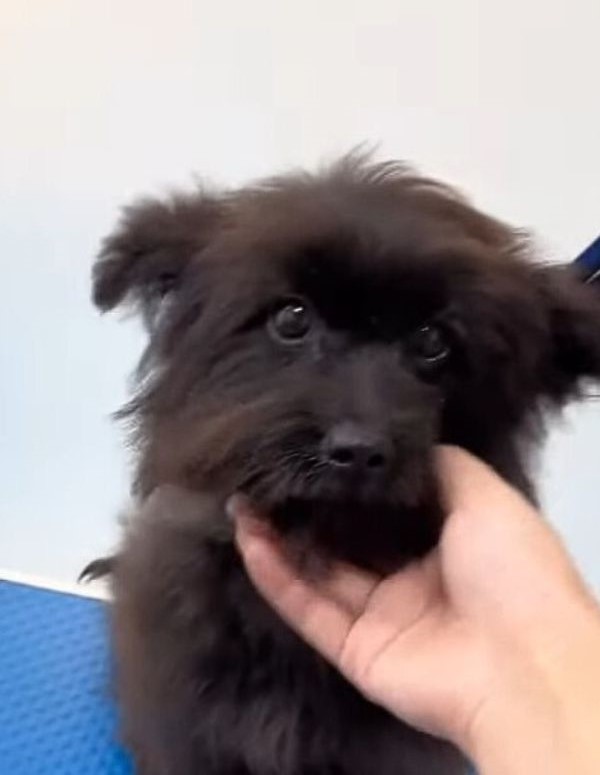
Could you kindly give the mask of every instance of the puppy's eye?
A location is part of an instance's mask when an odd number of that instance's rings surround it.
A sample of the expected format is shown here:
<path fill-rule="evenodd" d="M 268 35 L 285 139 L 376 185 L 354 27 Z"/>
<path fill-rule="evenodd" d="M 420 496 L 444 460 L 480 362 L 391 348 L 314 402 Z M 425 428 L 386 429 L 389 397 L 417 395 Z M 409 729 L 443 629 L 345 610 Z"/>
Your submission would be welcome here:
<path fill-rule="evenodd" d="M 274 338 L 285 343 L 296 343 L 302 341 L 310 331 L 312 323 L 312 318 L 311 313 L 306 303 L 299 299 L 292 299 L 283 303 L 274 310 L 269 319 L 269 329 Z"/>
<path fill-rule="evenodd" d="M 410 340 L 410 350 L 414 357 L 424 365 L 428 366 L 440 364 L 446 360 L 450 353 L 450 345 L 444 331 L 439 325 L 434 324 L 430 324 L 422 327 L 413 334 Z"/>

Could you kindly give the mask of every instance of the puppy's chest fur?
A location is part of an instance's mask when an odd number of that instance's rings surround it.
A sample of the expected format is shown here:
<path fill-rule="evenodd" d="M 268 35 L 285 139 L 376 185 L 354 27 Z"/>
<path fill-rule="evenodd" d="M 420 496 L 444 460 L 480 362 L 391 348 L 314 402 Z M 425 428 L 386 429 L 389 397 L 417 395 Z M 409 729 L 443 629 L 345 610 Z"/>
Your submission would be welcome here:
<path fill-rule="evenodd" d="M 201 520 L 178 520 L 176 513 L 164 520 L 158 511 L 133 527 L 121 557 L 114 581 L 115 598 L 114 627 L 119 668 L 119 688 L 124 709 L 125 734 L 142 775 L 229 775 L 303 775 L 307 773 L 339 775 L 393 775 L 454 775 L 465 771 L 464 759 L 447 745 L 410 729 L 365 699 L 322 659 L 297 638 L 258 597 L 241 566 L 234 547 L 223 528 L 223 517 L 217 505 L 204 501 Z"/>

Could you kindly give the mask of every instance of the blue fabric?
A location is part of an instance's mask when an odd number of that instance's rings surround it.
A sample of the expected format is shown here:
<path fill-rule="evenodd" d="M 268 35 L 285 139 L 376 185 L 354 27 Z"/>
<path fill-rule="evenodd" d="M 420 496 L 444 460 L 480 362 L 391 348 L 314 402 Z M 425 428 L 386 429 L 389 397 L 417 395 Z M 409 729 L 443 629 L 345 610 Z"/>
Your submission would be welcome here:
<path fill-rule="evenodd" d="M 0 581 L 0 775 L 132 775 L 132 769 L 125 754 L 116 741 L 116 714 L 110 695 L 109 663 L 104 605 L 97 601 L 8 582 Z"/>

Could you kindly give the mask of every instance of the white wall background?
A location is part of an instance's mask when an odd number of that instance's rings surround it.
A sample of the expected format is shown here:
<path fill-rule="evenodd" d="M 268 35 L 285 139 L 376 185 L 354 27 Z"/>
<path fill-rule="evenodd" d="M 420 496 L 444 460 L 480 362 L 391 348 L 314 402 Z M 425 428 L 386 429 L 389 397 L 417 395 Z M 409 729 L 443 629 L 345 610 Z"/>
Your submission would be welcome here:
<path fill-rule="evenodd" d="M 574 255 L 600 232 L 600 115 L 597 44 L 600 27 L 599 0 L 252 0 L 22 0 L 0 6 L 0 34 L 0 567 L 71 581 L 86 561 L 109 547 L 116 536 L 115 515 L 127 492 L 126 458 L 118 431 L 107 419 L 125 396 L 125 380 L 142 342 L 135 326 L 97 317 L 89 302 L 89 267 L 100 238 L 112 224 L 118 206 L 133 195 L 189 182 L 192 171 L 229 184 L 290 165 L 311 164 L 365 140 L 381 142 L 381 155 L 405 158 L 469 191 L 480 205 L 511 221 L 535 228 L 557 258 Z M 593 403 L 569 414 L 569 422 L 552 436 L 542 475 L 547 506 L 595 587 L 600 590 L 598 461 L 600 449 L 600 411 Z"/>

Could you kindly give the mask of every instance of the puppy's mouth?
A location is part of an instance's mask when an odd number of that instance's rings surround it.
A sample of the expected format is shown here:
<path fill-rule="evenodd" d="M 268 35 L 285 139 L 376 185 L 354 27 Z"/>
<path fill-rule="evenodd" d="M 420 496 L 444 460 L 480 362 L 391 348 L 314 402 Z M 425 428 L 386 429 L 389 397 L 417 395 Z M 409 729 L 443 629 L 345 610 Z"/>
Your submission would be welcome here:
<path fill-rule="evenodd" d="M 257 511 L 281 533 L 304 551 L 350 562 L 369 569 L 384 572 L 398 568 L 410 560 L 423 556 L 437 543 L 442 525 L 442 514 L 436 481 L 426 461 L 413 461 L 400 473 L 391 472 L 389 476 L 369 479 L 346 472 L 330 471 L 313 458 L 301 467 L 297 459 L 292 469 L 276 466 L 249 476 L 238 487 L 257 507 Z"/>

